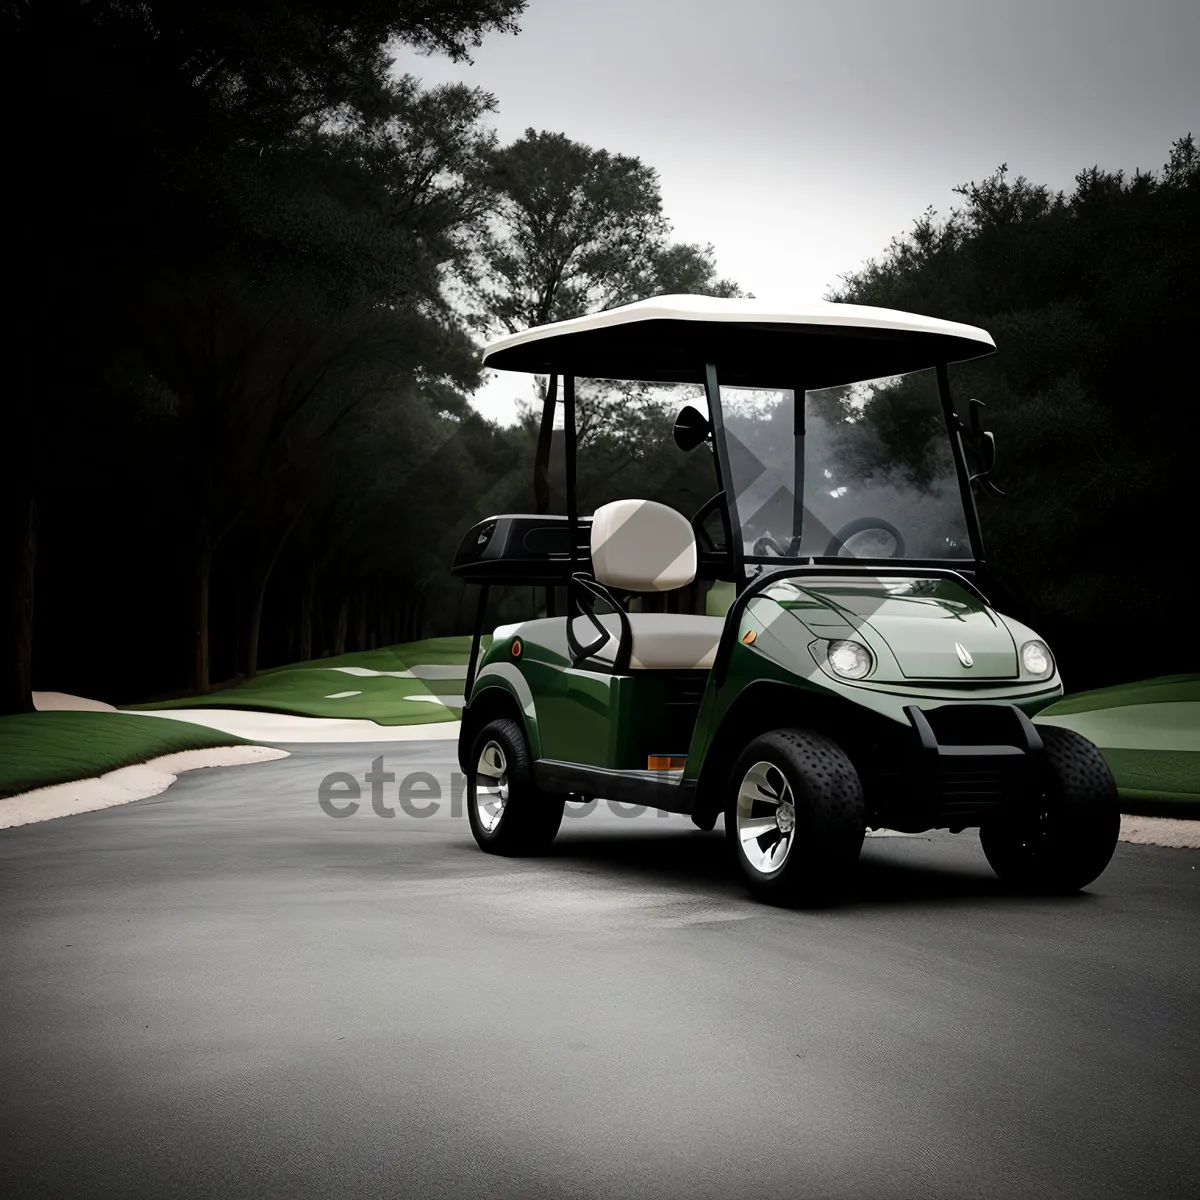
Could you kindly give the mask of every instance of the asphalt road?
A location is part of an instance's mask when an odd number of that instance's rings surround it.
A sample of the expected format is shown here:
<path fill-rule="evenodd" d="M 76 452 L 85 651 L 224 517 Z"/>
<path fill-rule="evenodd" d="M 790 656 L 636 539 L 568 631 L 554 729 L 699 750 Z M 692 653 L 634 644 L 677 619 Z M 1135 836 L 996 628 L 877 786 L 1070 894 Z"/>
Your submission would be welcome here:
<path fill-rule="evenodd" d="M 449 742 L 294 748 L 291 758 L 263 765 L 190 773 L 157 799 L 0 832 L 0 1187 L 7 1196 L 302 1197 L 731 1198 L 1195 1197 L 1200 1176 L 1200 853 L 1126 845 L 1089 893 L 1059 901 L 1005 897 L 971 835 L 868 840 L 857 899 L 835 911 L 796 914 L 749 901 L 725 867 L 721 831 L 703 835 L 681 817 L 617 817 L 602 809 L 566 820 L 552 858 L 518 862 L 482 855 L 452 804 Z M 438 812 L 416 818 L 395 804 L 399 781 L 383 785 L 396 816 L 326 816 L 317 800 L 321 778 L 338 769 L 362 777 L 377 753 L 397 776 L 426 769 L 443 789 Z"/>

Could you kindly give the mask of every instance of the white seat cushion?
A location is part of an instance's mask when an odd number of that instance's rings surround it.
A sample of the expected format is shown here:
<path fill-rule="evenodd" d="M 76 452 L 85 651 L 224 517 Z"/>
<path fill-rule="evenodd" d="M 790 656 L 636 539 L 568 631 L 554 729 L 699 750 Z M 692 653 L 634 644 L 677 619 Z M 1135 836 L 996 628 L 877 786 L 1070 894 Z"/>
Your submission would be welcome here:
<path fill-rule="evenodd" d="M 631 613 L 628 618 L 632 635 L 630 668 L 636 670 L 675 669 L 711 669 L 725 622 L 723 618 L 683 614 Z M 601 661 L 611 661 L 615 655 L 620 629 L 619 618 L 614 614 L 604 614 L 597 617 L 613 636 L 594 656 Z M 585 618 L 575 618 L 575 635 L 585 646 L 598 636 L 595 627 Z"/>
<path fill-rule="evenodd" d="M 595 510 L 591 524 L 590 549 L 594 578 L 602 584 L 633 592 L 670 591 L 686 586 L 695 578 L 697 567 L 697 549 L 690 522 L 669 506 L 646 500 L 629 499 L 609 503 Z"/>

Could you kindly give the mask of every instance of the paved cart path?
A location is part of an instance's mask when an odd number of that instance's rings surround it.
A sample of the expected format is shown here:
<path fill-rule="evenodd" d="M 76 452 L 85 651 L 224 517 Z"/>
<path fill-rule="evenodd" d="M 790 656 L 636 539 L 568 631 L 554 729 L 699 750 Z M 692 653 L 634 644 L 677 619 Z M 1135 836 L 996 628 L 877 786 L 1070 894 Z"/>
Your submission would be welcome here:
<path fill-rule="evenodd" d="M 553 857 L 536 863 L 481 855 L 454 806 L 449 742 L 372 745 L 295 746 L 282 761 L 186 775 L 156 799 L 0 832 L 0 1185 L 6 1195 L 504 1197 L 790 1197 L 1193 1197 L 1200 1172 L 1200 870 L 1200 853 L 1125 844 L 1091 893 L 1063 900 L 1008 898 L 1000 892 L 972 835 L 870 839 L 864 851 L 859 900 L 820 915 L 777 911 L 750 902 L 725 869 L 721 833 L 698 833 L 683 817 L 618 817 L 603 809 L 566 820 Z M 398 780 L 383 784 L 391 818 L 372 812 L 368 786 L 354 815 L 334 819 L 317 802 L 321 779 L 338 770 L 362 778 L 377 755 Z M 438 812 L 409 816 L 395 800 L 402 779 L 414 811 L 440 789 Z"/>

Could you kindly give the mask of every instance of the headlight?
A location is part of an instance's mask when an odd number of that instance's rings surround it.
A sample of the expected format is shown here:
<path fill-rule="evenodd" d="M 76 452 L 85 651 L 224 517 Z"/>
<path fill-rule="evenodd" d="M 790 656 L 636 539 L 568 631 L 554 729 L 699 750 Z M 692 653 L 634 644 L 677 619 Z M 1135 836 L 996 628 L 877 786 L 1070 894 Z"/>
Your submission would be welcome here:
<path fill-rule="evenodd" d="M 1021 653 L 1022 662 L 1025 670 L 1029 673 L 1036 676 L 1045 676 L 1051 673 L 1053 669 L 1053 660 L 1047 646 L 1042 641 L 1032 641 L 1024 644 Z"/>
<path fill-rule="evenodd" d="M 868 674 L 874 665 L 872 654 L 868 648 L 856 642 L 847 640 L 830 642 L 827 652 L 827 662 L 835 674 L 848 679 L 859 679 Z"/>

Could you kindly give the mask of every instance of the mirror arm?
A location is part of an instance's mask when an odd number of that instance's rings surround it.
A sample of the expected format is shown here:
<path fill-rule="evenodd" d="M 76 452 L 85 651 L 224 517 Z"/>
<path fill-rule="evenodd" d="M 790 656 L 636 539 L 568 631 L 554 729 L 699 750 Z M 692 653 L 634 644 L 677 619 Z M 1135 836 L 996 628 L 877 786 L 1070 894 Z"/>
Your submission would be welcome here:
<path fill-rule="evenodd" d="M 982 440 L 982 430 L 980 416 L 981 410 L 986 407 L 984 403 L 972 397 L 969 401 L 971 432 L 975 441 L 978 442 Z"/>
<path fill-rule="evenodd" d="M 1004 497 L 1005 493 L 991 481 L 990 475 L 995 466 L 996 456 L 994 435 L 989 431 L 983 431 L 979 414 L 986 404 L 972 397 L 969 401 L 970 415 L 970 437 L 972 449 L 981 461 L 987 464 L 983 469 L 969 477 L 970 486 L 977 493 L 984 491 L 996 497 Z M 966 429 L 960 417 L 955 412 L 955 419 L 960 432 L 966 433 Z"/>
<path fill-rule="evenodd" d="M 975 492 L 979 493 L 981 489 L 996 497 L 1005 497 L 1005 492 L 998 488 L 988 477 L 988 472 L 980 472 L 970 477 L 970 483 Z"/>

